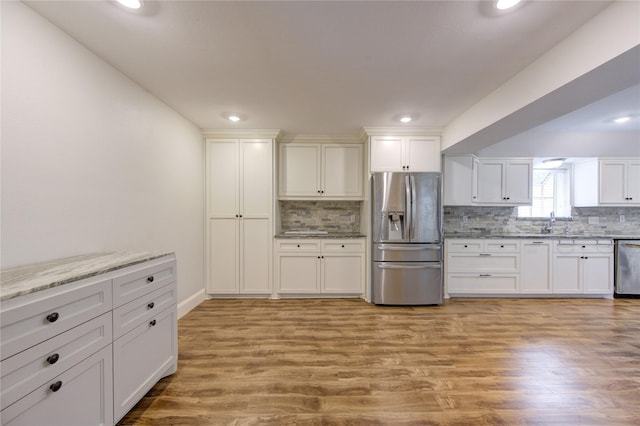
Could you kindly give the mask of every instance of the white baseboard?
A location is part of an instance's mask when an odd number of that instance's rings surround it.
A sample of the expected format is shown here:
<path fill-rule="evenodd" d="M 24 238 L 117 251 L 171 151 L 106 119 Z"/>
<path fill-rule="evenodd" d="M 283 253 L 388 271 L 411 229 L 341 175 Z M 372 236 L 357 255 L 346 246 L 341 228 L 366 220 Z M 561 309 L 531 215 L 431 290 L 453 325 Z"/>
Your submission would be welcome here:
<path fill-rule="evenodd" d="M 178 319 L 186 314 L 205 300 L 205 291 L 206 290 L 202 289 L 178 304 L 177 311 L 178 315 Z"/>

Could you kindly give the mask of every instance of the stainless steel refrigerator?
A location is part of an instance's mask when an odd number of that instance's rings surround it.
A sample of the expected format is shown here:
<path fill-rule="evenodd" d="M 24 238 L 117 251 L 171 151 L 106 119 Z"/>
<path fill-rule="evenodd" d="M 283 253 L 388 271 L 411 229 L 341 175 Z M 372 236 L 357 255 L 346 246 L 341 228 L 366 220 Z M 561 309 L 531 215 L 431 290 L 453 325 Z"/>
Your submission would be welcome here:
<path fill-rule="evenodd" d="M 441 304 L 443 297 L 441 173 L 427 173 L 381 172 L 372 174 L 372 300 L 373 304 L 396 305 L 428 305 Z"/>

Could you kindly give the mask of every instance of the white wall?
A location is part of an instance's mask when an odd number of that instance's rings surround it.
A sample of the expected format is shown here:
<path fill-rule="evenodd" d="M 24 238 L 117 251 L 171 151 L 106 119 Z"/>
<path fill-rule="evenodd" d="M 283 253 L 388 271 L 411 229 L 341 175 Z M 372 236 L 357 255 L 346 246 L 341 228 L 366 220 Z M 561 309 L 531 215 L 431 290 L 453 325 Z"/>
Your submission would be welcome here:
<path fill-rule="evenodd" d="M 26 6 L 17 2 L 2 2 L 1 127 L 1 202 L 1 266 L 7 267 L 91 252 L 133 250 L 174 251 L 178 259 L 178 296 L 180 302 L 204 293 L 203 262 L 203 143 L 199 129 Z"/>

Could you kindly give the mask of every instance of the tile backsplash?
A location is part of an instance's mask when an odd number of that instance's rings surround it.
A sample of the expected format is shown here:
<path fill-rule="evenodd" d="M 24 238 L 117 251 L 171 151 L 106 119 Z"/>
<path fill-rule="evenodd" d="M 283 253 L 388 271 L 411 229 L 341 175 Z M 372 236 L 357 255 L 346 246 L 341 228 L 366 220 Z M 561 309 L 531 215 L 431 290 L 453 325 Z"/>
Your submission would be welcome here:
<path fill-rule="evenodd" d="M 360 215 L 361 201 L 303 201 L 279 200 L 282 231 L 317 230 L 340 233 L 357 233 L 360 229 Z"/>
<path fill-rule="evenodd" d="M 517 207 L 473 207 L 444 207 L 444 227 L 445 235 L 455 235 L 456 233 L 486 235 L 516 233 L 539 233 L 549 221 L 545 220 L 517 219 Z M 599 207 L 579 208 L 573 207 L 571 220 L 559 219 L 553 225 L 554 233 L 563 234 L 566 228 L 568 234 L 636 235 L 640 235 L 640 207 Z M 468 218 L 467 222 L 462 221 L 464 216 Z M 624 222 L 620 221 L 621 216 L 624 216 Z"/>

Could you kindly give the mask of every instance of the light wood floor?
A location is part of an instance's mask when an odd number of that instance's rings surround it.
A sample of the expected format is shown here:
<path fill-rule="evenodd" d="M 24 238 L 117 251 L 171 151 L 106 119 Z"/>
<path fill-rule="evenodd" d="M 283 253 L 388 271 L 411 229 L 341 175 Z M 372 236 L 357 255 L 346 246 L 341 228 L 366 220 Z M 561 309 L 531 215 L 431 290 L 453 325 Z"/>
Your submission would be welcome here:
<path fill-rule="evenodd" d="M 379 307 L 357 300 L 212 300 L 206 301 L 179 320 L 179 372 L 157 384 L 120 424 L 143 425 L 292 424 L 409 425 L 436 424 L 471 425 L 582 425 L 640 425 L 640 300 L 572 299 L 452 299 L 439 307 Z"/>

